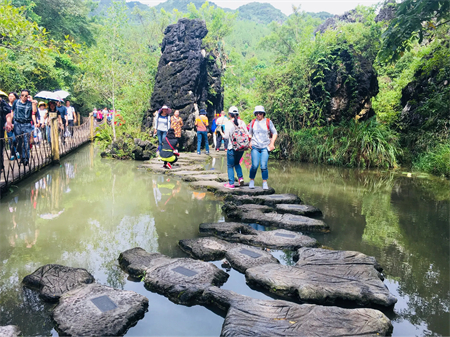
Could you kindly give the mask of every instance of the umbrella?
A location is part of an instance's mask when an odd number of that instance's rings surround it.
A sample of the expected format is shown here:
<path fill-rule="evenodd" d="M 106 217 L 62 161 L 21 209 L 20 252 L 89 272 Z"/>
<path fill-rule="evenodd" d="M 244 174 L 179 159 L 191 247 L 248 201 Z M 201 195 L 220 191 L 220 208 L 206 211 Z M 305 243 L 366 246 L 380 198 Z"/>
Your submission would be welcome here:
<path fill-rule="evenodd" d="M 6 97 L 9 95 L 4 92 L 0 90 L 0 96 L 6 96 Z"/>
<path fill-rule="evenodd" d="M 70 93 L 66 91 L 62 90 L 59 90 L 54 92 L 56 94 L 63 99 L 65 99 L 68 95 L 69 97 Z"/>
<path fill-rule="evenodd" d="M 35 95 L 35 98 L 40 98 L 48 100 L 58 101 L 62 101 L 62 98 L 61 100 L 60 96 L 53 92 L 47 91 L 42 91 Z"/>

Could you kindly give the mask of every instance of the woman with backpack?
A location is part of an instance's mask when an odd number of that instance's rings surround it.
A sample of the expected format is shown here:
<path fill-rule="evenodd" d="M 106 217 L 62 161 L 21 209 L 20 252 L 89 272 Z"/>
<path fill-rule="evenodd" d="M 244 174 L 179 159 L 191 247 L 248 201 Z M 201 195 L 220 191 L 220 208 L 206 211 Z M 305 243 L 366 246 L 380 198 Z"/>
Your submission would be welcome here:
<path fill-rule="evenodd" d="M 261 166 L 261 171 L 263 182 L 262 188 L 266 190 L 268 189 L 268 167 L 267 167 L 269 156 L 269 152 L 275 148 L 274 144 L 277 137 L 277 132 L 271 120 L 265 117 L 266 113 L 263 106 L 256 106 L 254 110 L 254 114 L 256 117 L 250 124 L 249 132 L 251 140 L 250 143 L 252 163 L 250 171 L 250 177 L 249 188 L 254 189 L 254 180 L 258 167 Z"/>
<path fill-rule="evenodd" d="M 177 162 L 179 154 L 176 150 L 178 143 L 178 138 L 176 137 L 174 129 L 170 128 L 168 131 L 165 138 L 162 141 L 162 145 L 159 156 L 162 161 L 164 162 L 163 167 L 167 169 L 171 169 L 173 163 Z"/>
<path fill-rule="evenodd" d="M 234 172 L 235 170 L 239 180 L 239 185 L 243 187 L 244 183 L 242 169 L 240 165 L 240 161 L 245 150 L 249 148 L 249 137 L 245 122 L 239 119 L 238 120 L 239 113 L 237 107 L 233 106 L 229 110 L 230 120 L 226 122 L 225 129 L 224 138 L 229 140 L 228 141 L 227 162 L 229 182 L 223 185 L 227 188 L 231 189 L 235 189 L 234 180 L 235 177 Z"/>

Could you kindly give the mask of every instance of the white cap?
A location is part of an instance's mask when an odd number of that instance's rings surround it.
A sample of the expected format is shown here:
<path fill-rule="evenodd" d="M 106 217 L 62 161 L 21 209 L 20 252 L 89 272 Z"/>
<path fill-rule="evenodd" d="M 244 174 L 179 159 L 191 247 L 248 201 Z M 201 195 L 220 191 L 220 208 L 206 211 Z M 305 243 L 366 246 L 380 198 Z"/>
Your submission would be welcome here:
<path fill-rule="evenodd" d="M 261 112 L 266 113 L 264 107 L 262 106 L 256 106 L 254 110 L 254 113 L 259 112 Z"/>
<path fill-rule="evenodd" d="M 232 106 L 230 107 L 228 112 L 231 113 L 235 114 L 239 114 L 238 108 L 236 106 Z"/>
<path fill-rule="evenodd" d="M 167 105 L 163 105 L 161 109 L 169 109 Z"/>

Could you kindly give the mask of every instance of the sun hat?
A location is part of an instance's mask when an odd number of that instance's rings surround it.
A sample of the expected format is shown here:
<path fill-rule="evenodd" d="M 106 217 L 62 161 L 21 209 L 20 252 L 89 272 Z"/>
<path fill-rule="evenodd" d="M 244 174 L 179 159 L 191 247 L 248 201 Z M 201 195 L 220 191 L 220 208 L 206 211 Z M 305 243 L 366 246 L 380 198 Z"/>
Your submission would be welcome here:
<path fill-rule="evenodd" d="M 38 103 L 38 107 L 41 107 L 39 106 L 44 105 L 45 108 L 47 108 L 47 104 L 45 102 L 41 101 Z"/>
<path fill-rule="evenodd" d="M 161 109 L 161 110 L 164 109 L 168 109 L 170 108 L 166 105 L 163 105 Z"/>
<path fill-rule="evenodd" d="M 236 106 L 232 106 L 230 107 L 228 112 L 231 113 L 235 114 L 239 114 L 238 108 Z"/>
<path fill-rule="evenodd" d="M 264 114 L 266 113 L 264 107 L 262 106 L 256 106 L 254 110 L 254 114 L 255 116 L 257 112 L 263 112 Z"/>

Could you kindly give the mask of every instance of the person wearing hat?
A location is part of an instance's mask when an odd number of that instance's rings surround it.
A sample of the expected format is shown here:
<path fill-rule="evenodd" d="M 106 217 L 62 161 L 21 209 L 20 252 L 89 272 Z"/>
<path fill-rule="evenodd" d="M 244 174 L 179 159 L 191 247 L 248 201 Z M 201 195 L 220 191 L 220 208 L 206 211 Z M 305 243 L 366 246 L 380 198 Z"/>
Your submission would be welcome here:
<path fill-rule="evenodd" d="M 254 189 L 254 180 L 258 168 L 260 165 L 263 182 L 263 189 L 268 190 L 268 166 L 269 152 L 275 148 L 274 144 L 277 137 L 277 131 L 274 126 L 272 121 L 265 117 L 266 113 L 263 106 L 256 106 L 254 110 L 255 119 L 250 123 L 249 132 L 251 139 L 250 145 L 251 151 L 252 165 L 250 171 L 250 177 L 249 188 Z"/>
<path fill-rule="evenodd" d="M 160 152 L 162 145 L 163 141 L 165 138 L 169 129 L 171 128 L 171 123 L 169 115 L 171 111 L 167 105 L 163 105 L 161 109 L 157 112 L 155 123 L 155 132 L 153 132 L 157 135 L 158 139 L 158 153 Z"/>
<path fill-rule="evenodd" d="M 202 142 L 203 138 L 205 141 L 205 146 L 206 154 L 209 154 L 209 146 L 207 134 L 207 128 L 209 124 L 205 109 L 201 109 L 198 116 L 195 121 L 195 125 L 197 128 L 197 154 L 200 154 Z"/>
<path fill-rule="evenodd" d="M 238 107 L 233 106 L 229 108 L 229 112 L 230 120 L 226 122 L 225 126 L 224 139 L 228 139 L 227 157 L 228 179 L 228 183 L 224 184 L 224 188 L 235 189 L 235 176 L 234 172 L 235 170 L 238 177 L 239 185 L 242 186 L 244 185 L 243 173 L 240 165 L 240 161 L 245 151 L 238 151 L 233 148 L 233 142 L 231 141 L 236 130 L 241 130 L 243 134 L 248 136 L 248 132 L 244 120 L 238 119 L 239 115 Z"/>

